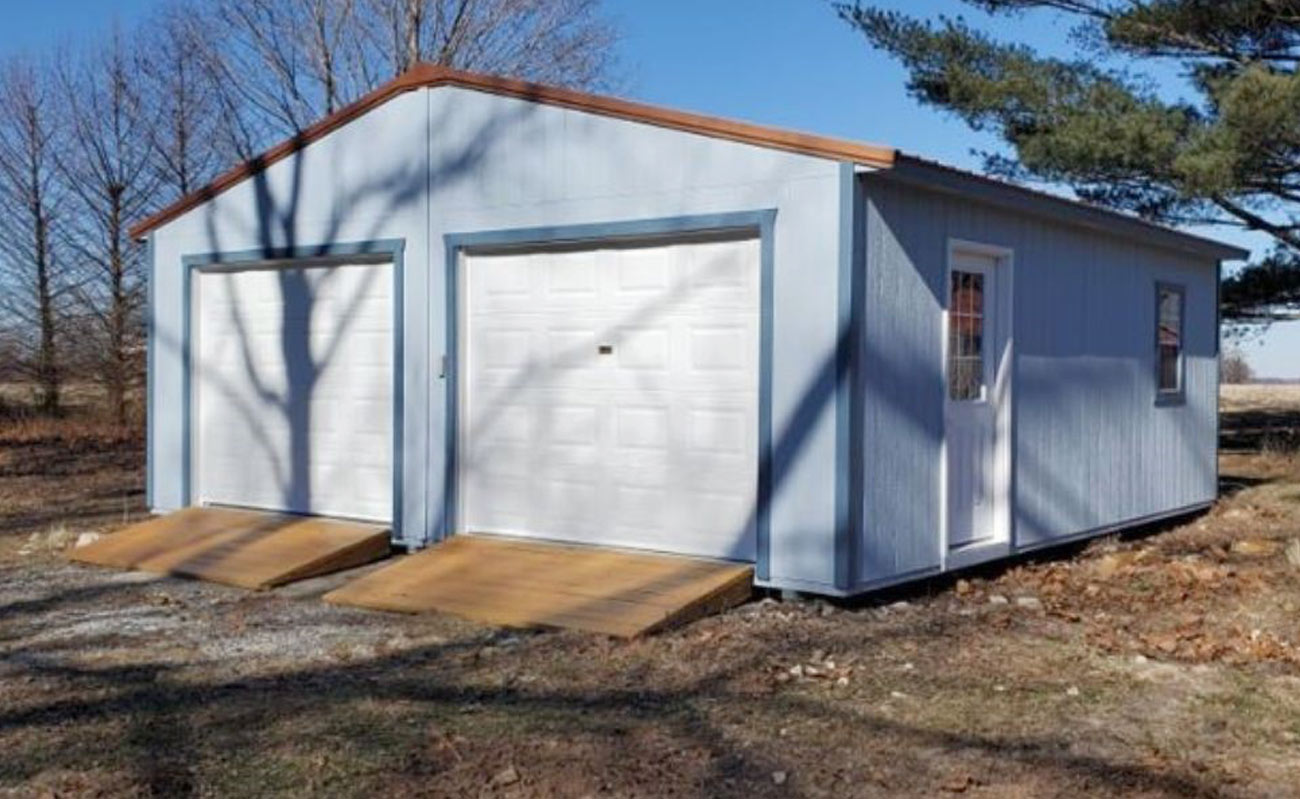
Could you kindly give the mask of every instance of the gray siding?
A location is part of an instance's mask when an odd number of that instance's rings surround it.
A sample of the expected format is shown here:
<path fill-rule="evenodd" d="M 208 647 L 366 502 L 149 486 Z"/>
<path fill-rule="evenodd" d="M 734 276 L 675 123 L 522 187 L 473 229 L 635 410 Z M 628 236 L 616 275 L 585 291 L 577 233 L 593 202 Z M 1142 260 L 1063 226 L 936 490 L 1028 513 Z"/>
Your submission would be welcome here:
<path fill-rule="evenodd" d="M 157 510 L 175 509 L 185 503 L 180 477 L 184 411 L 181 394 L 182 256 L 200 253 L 378 239 L 405 239 L 403 510 L 407 539 L 414 542 L 439 537 L 445 502 L 446 402 L 437 364 L 448 348 L 445 320 L 446 254 L 443 236 L 506 229 L 575 225 L 775 209 L 772 404 L 772 444 L 779 454 L 769 512 L 771 584 L 829 590 L 834 584 L 835 443 L 834 381 L 838 288 L 838 163 L 450 87 L 404 94 L 155 232 L 155 364 L 151 394 L 155 422 L 151 456 Z"/>
<path fill-rule="evenodd" d="M 451 347 L 446 328 L 447 235 L 775 210 L 771 377 L 773 492 L 769 509 L 770 585 L 835 594 L 848 574 L 857 588 L 945 567 L 938 503 L 944 392 L 940 337 L 947 243 L 951 236 L 1015 249 L 1015 545 L 1031 546 L 1214 498 L 1215 269 L 1213 263 L 866 176 L 861 205 L 847 210 L 840 163 L 444 86 L 404 94 L 157 230 L 154 235 L 150 461 L 153 505 L 163 511 L 184 505 L 184 257 L 198 254 L 400 239 L 405 242 L 403 307 L 402 512 L 407 543 L 438 539 L 446 512 L 447 394 L 437 364 Z M 1182 284 L 1187 292 L 1187 403 L 1180 407 L 1154 407 L 1154 286 L 1157 279 Z M 851 285 L 860 311 L 860 364 L 850 425 L 835 410 L 844 405 L 839 310 Z M 837 481 L 846 479 L 842 436 L 857 429 L 860 481 L 851 512 L 836 504 Z M 861 528 L 850 557 L 836 564 L 837 509 Z M 859 273 L 844 272 L 841 256 L 860 247 Z M 840 219 L 860 219 L 856 237 L 845 237 Z"/>
<path fill-rule="evenodd" d="M 1216 495 L 1216 265 L 1211 261 L 997 209 L 978 201 L 867 177 L 865 218 L 866 270 L 863 333 L 863 471 L 859 585 L 944 567 L 939 470 L 943 432 L 942 324 L 948 240 L 956 238 L 1014 249 L 1013 326 L 1013 546 L 1030 547 L 1213 500 Z M 1155 403 L 1154 294 L 1157 280 L 1185 285 L 1186 403 L 1162 408 Z"/>

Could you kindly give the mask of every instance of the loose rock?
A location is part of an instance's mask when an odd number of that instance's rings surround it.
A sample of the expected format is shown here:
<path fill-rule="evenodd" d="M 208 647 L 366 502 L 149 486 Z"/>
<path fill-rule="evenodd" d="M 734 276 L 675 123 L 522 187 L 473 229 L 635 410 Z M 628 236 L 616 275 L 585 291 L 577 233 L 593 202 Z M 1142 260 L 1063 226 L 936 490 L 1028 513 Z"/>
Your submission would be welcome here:
<path fill-rule="evenodd" d="M 491 784 L 494 786 L 503 787 L 515 784 L 519 782 L 520 776 L 517 770 L 512 765 L 496 773 L 491 779 Z"/>
<path fill-rule="evenodd" d="M 1284 553 L 1287 560 L 1293 568 L 1300 569 L 1300 538 L 1294 538 L 1289 540 L 1284 549 Z"/>
<path fill-rule="evenodd" d="M 1250 539 L 1242 539 L 1232 542 L 1231 551 L 1236 554 L 1250 556 L 1265 556 L 1273 554 L 1278 550 L 1279 546 L 1277 542 L 1266 539 L 1254 538 Z"/>

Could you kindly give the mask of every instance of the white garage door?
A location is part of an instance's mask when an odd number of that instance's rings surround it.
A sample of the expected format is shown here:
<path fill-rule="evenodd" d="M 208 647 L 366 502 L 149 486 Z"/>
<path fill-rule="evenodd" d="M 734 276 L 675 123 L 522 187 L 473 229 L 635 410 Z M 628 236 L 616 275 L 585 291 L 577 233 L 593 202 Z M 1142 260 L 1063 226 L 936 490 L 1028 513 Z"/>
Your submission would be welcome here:
<path fill-rule="evenodd" d="M 194 275 L 194 318 L 193 430 L 196 502 L 385 521 L 392 518 L 393 386 L 393 268 L 391 264 L 330 265 L 202 271 Z"/>
<path fill-rule="evenodd" d="M 754 559 L 758 461 L 760 254 L 758 240 L 677 243 L 597 249 L 466 256 L 462 263 L 462 372 L 460 407 L 460 529 L 746 560 Z"/>

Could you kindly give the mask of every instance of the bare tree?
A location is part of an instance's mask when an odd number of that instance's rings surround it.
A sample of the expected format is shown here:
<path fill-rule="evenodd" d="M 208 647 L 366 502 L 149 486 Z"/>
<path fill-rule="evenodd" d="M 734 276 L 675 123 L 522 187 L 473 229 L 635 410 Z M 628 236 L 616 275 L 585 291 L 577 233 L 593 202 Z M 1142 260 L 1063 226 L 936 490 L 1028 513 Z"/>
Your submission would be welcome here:
<path fill-rule="evenodd" d="M 151 119 L 144 129 L 155 156 L 159 183 L 168 190 L 167 196 L 156 198 L 159 204 L 187 194 L 211 178 L 215 169 L 226 160 L 216 138 L 220 108 L 216 90 L 206 70 L 203 53 L 211 44 L 211 34 L 202 34 L 193 17 L 193 9 L 175 3 L 162 8 L 138 33 L 141 44 L 136 53 L 142 103 Z"/>
<path fill-rule="evenodd" d="M 599 0 L 358 0 L 362 7 L 360 18 L 368 22 L 369 52 L 374 53 L 387 77 L 402 72 L 420 61 L 583 88 L 597 88 L 608 81 L 612 64 L 612 51 L 616 38 L 613 27 L 601 17 Z"/>
<path fill-rule="evenodd" d="M 10 344 L 19 353 L 14 365 L 37 383 L 39 409 L 50 414 L 59 412 L 63 377 L 59 349 L 59 323 L 69 284 L 62 264 L 56 256 L 52 233 L 60 200 L 54 158 L 57 130 L 52 114 L 55 103 L 46 74 L 30 61 L 11 61 L 0 72 L 0 288 L 0 309 L 9 317 L 7 323 L 29 334 L 10 337 Z"/>
<path fill-rule="evenodd" d="M 116 29 L 102 46 L 81 54 L 64 54 L 46 74 L 28 65 L 11 65 L 0 80 L 0 301 L 8 351 L 18 345 L 47 411 L 58 408 L 62 380 L 73 369 L 88 365 L 102 381 L 114 416 L 126 421 L 130 391 L 142 367 L 144 277 L 142 249 L 128 238 L 128 226 L 159 206 L 206 183 L 223 164 L 251 158 L 274 140 L 295 133 L 421 61 L 585 88 L 609 85 L 615 35 L 594 0 L 172 0 L 127 40 Z"/>
<path fill-rule="evenodd" d="M 1252 382 L 1255 376 L 1254 371 L 1242 351 L 1235 349 L 1224 349 L 1221 358 L 1221 383 L 1226 384 L 1242 384 Z"/>
<path fill-rule="evenodd" d="M 614 28 L 600 14 L 600 0 L 217 0 L 209 18 L 191 15 L 206 30 L 219 30 L 217 41 L 196 42 L 214 86 L 223 93 L 224 118 L 241 154 L 249 156 L 273 138 L 295 132 L 422 61 L 590 89 L 607 83 L 613 65 Z"/>
<path fill-rule="evenodd" d="M 68 143 L 56 159 L 73 201 L 74 210 L 61 230 L 82 274 L 78 292 L 79 304 L 92 322 L 95 367 L 105 389 L 111 413 L 121 424 L 127 422 L 129 391 L 138 380 L 142 349 L 144 281 L 142 250 L 128 235 L 128 226 L 150 208 L 158 183 L 154 148 L 150 144 L 152 118 L 144 112 L 133 58 L 121 36 L 116 31 L 105 46 L 83 58 L 65 59 L 59 73 L 60 94 L 66 110 Z"/>
<path fill-rule="evenodd" d="M 354 18 L 354 0 L 216 0 L 209 11 L 190 11 L 190 24 L 204 31 L 219 31 L 217 38 L 194 36 L 211 85 L 220 91 L 227 138 L 242 155 L 249 156 L 273 138 L 302 129 L 314 120 L 333 111 L 369 88 L 369 75 L 358 78 L 354 68 L 365 60 L 357 51 L 359 22 Z"/>

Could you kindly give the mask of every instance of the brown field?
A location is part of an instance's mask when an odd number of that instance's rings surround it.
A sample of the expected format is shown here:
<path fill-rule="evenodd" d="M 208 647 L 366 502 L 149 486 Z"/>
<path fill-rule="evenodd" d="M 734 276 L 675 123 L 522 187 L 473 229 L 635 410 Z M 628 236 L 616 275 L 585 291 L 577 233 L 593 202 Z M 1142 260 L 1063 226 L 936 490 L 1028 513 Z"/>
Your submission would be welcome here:
<path fill-rule="evenodd" d="M 338 608 L 317 601 L 338 577 L 265 593 L 69 566 L 59 552 L 81 531 L 111 529 L 142 514 L 141 437 L 75 414 L 65 421 L 0 421 L 0 796 L 206 795 L 852 797 L 1297 796 L 1300 784 L 1300 387 L 1229 387 L 1223 400 L 1223 499 L 1211 512 L 1179 524 L 1109 538 L 957 578 L 934 581 L 852 605 L 764 600 L 644 641 L 622 642 L 564 632 L 502 632 L 444 617 L 406 617 Z"/>

